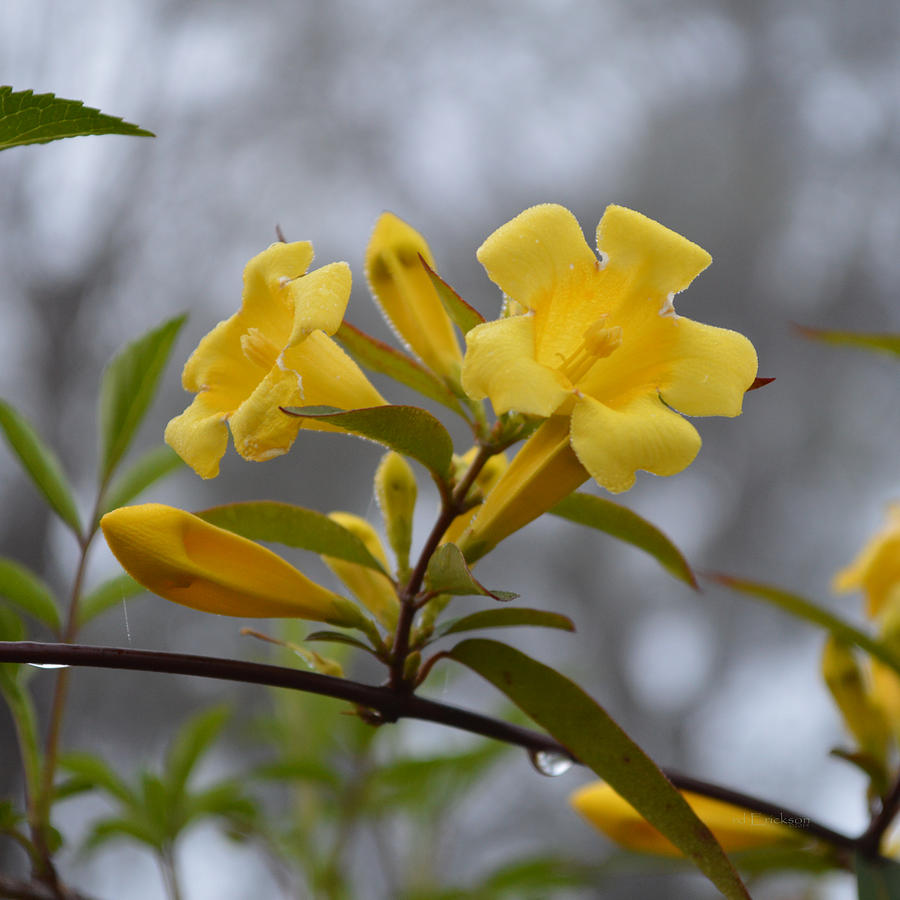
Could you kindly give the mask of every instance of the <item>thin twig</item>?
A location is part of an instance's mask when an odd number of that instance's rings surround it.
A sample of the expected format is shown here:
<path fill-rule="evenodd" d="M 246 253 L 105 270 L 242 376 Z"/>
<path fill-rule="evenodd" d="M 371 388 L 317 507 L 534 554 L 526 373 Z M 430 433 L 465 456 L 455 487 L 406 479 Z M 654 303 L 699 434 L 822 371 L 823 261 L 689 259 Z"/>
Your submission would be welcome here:
<path fill-rule="evenodd" d="M 866 856 L 878 856 L 882 837 L 890 826 L 900 809 L 900 776 L 898 776 L 891 790 L 883 800 L 880 811 L 872 818 L 868 828 L 858 840 L 857 845 L 859 852 Z"/>
<path fill-rule="evenodd" d="M 0 898 L 7 900 L 60 900 L 61 896 L 65 900 L 93 900 L 87 895 L 61 886 L 56 890 L 40 882 L 26 882 L 0 875 Z"/>
<path fill-rule="evenodd" d="M 434 722 L 525 748 L 531 752 L 546 751 L 566 756 L 581 764 L 564 746 L 548 735 L 468 710 L 394 690 L 321 674 L 276 666 L 222 658 L 123 648 L 31 642 L 1 642 L 0 662 L 47 663 L 180 674 L 280 687 L 333 697 L 378 711 L 386 722 L 406 718 Z M 676 787 L 718 799 L 761 814 L 842 850 L 861 850 L 864 836 L 854 838 L 835 831 L 805 815 L 742 792 L 675 772 L 664 770 Z"/>

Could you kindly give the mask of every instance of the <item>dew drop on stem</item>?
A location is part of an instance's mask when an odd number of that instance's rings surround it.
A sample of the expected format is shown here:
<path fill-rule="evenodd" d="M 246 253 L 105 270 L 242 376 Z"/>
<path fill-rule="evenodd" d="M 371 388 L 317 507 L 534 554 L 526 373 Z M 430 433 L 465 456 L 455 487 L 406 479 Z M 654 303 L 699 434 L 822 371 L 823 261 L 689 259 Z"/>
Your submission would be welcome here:
<path fill-rule="evenodd" d="M 528 754 L 533 767 L 541 774 L 550 777 L 564 775 L 573 765 L 573 760 L 564 754 L 546 750 L 532 751 Z"/>

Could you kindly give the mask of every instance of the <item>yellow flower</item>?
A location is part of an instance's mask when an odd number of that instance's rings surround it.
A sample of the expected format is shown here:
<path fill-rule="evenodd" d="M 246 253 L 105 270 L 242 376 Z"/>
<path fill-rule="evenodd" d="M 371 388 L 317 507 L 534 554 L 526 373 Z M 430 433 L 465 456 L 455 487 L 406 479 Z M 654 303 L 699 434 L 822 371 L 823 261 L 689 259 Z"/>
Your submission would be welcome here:
<path fill-rule="evenodd" d="M 382 397 L 356 365 L 330 337 L 341 323 L 351 289 L 351 274 L 346 262 L 334 263 L 305 274 L 314 256 L 310 242 L 276 243 L 252 259 L 245 268 L 242 308 L 204 337 L 183 368 L 183 388 L 198 394 L 185 412 L 168 423 L 164 439 L 203 478 L 215 477 L 227 445 L 228 422 L 237 451 L 247 460 L 261 461 L 278 456 L 290 449 L 300 427 L 328 430 L 332 427 L 281 413 L 279 406 L 327 405 L 347 409 L 385 404 Z"/>
<path fill-rule="evenodd" d="M 369 567 L 328 556 L 322 556 L 323 560 L 347 588 L 365 606 L 387 630 L 392 631 L 396 628 L 399 611 L 399 603 L 394 586 L 387 576 Z M 359 538 L 374 557 L 389 571 L 389 566 L 383 546 L 375 530 L 367 521 L 356 515 L 344 512 L 332 512 L 329 517 Z"/>
<path fill-rule="evenodd" d="M 377 222 L 366 252 L 365 269 L 372 293 L 383 314 L 401 341 L 434 372 L 458 383 L 462 356 L 453 326 L 419 257 L 423 258 L 433 271 L 436 267 L 430 249 L 422 236 L 405 222 L 389 212 L 384 212 Z"/>
<path fill-rule="evenodd" d="M 477 253 L 489 276 L 513 302 L 507 308 L 528 310 L 476 326 L 468 334 L 461 384 L 474 400 L 489 397 L 497 414 L 513 411 L 546 419 L 521 449 L 477 517 L 469 541 L 476 556 L 553 505 L 590 477 L 613 493 L 630 489 L 640 468 L 661 475 L 673 475 L 691 464 L 702 443 L 696 429 L 682 416 L 740 415 L 744 393 L 754 380 L 757 364 L 755 349 L 745 337 L 733 331 L 700 324 L 675 314 L 672 298 L 711 262 L 705 250 L 640 214 L 617 206 L 608 207 L 597 229 L 598 258 L 586 242 L 575 217 L 561 206 L 547 204 L 530 208 L 489 236 Z"/>
<path fill-rule="evenodd" d="M 353 603 L 313 582 L 273 552 L 252 541 L 210 524 L 183 510 L 159 504 L 145 504 L 119 508 L 103 516 L 100 524 L 110 549 L 128 573 L 150 591 L 166 599 L 201 611 L 240 617 L 296 617 L 356 628 L 365 618 Z"/>
<path fill-rule="evenodd" d="M 854 561 L 836 574 L 833 584 L 835 591 L 844 592 L 861 589 L 867 597 L 867 614 L 874 619 L 892 600 L 900 598 L 900 501 L 889 505 L 886 525 L 865 546 Z"/>
<path fill-rule="evenodd" d="M 579 789 L 569 799 L 579 813 L 617 844 L 629 850 L 671 856 L 682 856 L 681 852 L 605 782 L 596 782 Z M 759 847 L 801 843 L 804 839 L 800 832 L 769 817 L 722 801 L 685 791 L 683 796 L 696 814 L 708 826 L 725 851 L 734 852 Z M 805 824 L 800 821 L 792 823 L 801 827 Z"/>

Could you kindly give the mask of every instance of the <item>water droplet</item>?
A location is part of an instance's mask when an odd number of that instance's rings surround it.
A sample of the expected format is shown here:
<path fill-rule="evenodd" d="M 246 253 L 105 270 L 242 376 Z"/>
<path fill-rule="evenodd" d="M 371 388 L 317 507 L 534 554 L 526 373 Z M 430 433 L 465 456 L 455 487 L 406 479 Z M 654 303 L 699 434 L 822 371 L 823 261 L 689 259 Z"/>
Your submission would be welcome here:
<path fill-rule="evenodd" d="M 27 665 L 37 668 L 44 669 L 60 669 L 70 667 L 66 664 L 46 663 L 27 663 Z"/>
<path fill-rule="evenodd" d="M 562 775 L 566 773 L 574 764 L 572 759 L 562 753 L 558 753 L 553 751 L 542 750 L 540 751 L 529 751 L 529 756 L 533 766 L 541 774 L 550 777 Z"/>

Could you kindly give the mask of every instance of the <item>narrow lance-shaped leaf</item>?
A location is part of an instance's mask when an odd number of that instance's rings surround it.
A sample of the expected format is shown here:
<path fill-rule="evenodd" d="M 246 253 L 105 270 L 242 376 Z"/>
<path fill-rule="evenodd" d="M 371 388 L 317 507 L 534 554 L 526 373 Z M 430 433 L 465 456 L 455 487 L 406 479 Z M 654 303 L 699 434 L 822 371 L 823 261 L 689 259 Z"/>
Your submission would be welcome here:
<path fill-rule="evenodd" d="M 187 722 L 178 732 L 170 745 L 166 760 L 165 782 L 171 800 L 177 802 L 176 798 L 183 793 L 192 772 L 198 761 L 210 748 L 222 730 L 230 715 L 230 710 L 224 706 L 216 706 L 201 713 Z"/>
<path fill-rule="evenodd" d="M 696 577 L 684 556 L 663 532 L 633 511 L 609 500 L 591 495 L 576 492 L 565 498 L 549 511 L 554 515 L 601 531 L 643 550 L 655 558 L 670 574 L 696 588 L 697 584 Z"/>
<path fill-rule="evenodd" d="M 729 860 L 715 838 L 657 766 L 602 708 L 577 685 L 553 669 L 502 643 L 483 639 L 469 639 L 452 648 L 449 655 L 485 678 L 603 779 L 686 855 L 726 897 L 748 900 L 749 895 Z"/>
<path fill-rule="evenodd" d="M 37 487 L 61 519 L 72 528 L 76 535 L 80 535 L 81 523 L 72 491 L 56 455 L 41 439 L 29 422 L 9 404 L 0 399 L 0 426 L 9 445 Z"/>
<path fill-rule="evenodd" d="M 49 587 L 35 574 L 25 567 L 11 559 L 0 557 L 0 597 L 57 631 L 61 628 L 61 621 L 55 598 Z"/>
<path fill-rule="evenodd" d="M 894 333 L 862 333 L 834 330 L 819 329 L 800 325 L 795 325 L 796 330 L 805 337 L 836 345 L 852 346 L 871 351 L 884 352 L 896 356 L 900 356 L 900 334 Z"/>
<path fill-rule="evenodd" d="M 161 445 L 151 449 L 138 458 L 113 484 L 105 496 L 100 515 L 126 504 L 135 498 L 148 488 L 185 465 L 179 456 L 169 446 Z"/>
<path fill-rule="evenodd" d="M 839 640 L 856 646 L 882 662 L 900 675 L 900 660 L 889 648 L 846 621 L 802 597 L 774 587 L 720 573 L 704 573 L 706 577 L 737 592 L 760 599 L 794 616 L 824 628 Z"/>
<path fill-rule="evenodd" d="M 857 876 L 858 900 L 900 900 L 900 866 L 897 862 L 881 859 L 871 860 L 858 853 L 854 858 L 854 868 Z"/>
<path fill-rule="evenodd" d="M 161 376 L 178 333 L 187 318 L 182 315 L 167 321 L 126 346 L 107 366 L 101 383 L 99 416 L 101 452 L 100 477 L 104 483 L 126 451 L 155 394 Z"/>
<path fill-rule="evenodd" d="M 351 646 L 357 649 L 363 650 L 370 654 L 377 655 L 372 647 L 353 637 L 344 633 L 324 630 L 309 633 L 304 637 L 303 641 L 335 643 Z"/>
<path fill-rule="evenodd" d="M 429 561 L 425 577 L 425 584 L 430 592 L 462 596 L 487 596 L 502 602 L 513 600 L 520 595 L 512 592 L 487 589 L 475 579 L 466 563 L 462 552 L 455 544 L 445 543 L 436 550 Z"/>
<path fill-rule="evenodd" d="M 420 255 L 420 260 L 435 288 L 439 298 L 451 320 L 456 324 L 464 335 L 474 327 L 485 322 L 484 317 L 473 307 L 468 303 L 428 265 L 424 258 Z"/>
<path fill-rule="evenodd" d="M 381 564 L 369 551 L 361 539 L 329 517 L 315 510 L 276 501 L 250 501 L 216 506 L 194 514 L 209 523 L 252 540 L 274 542 L 359 564 L 386 574 Z"/>
<path fill-rule="evenodd" d="M 446 385 L 418 361 L 358 329 L 344 321 L 335 335 L 357 362 L 367 369 L 383 374 L 452 410 L 456 413 L 462 415 L 462 411 L 459 402 Z"/>
<path fill-rule="evenodd" d="M 509 607 L 482 610 L 444 623 L 437 630 L 438 637 L 477 629 L 522 626 L 529 626 L 553 628 L 571 632 L 575 632 L 575 626 L 570 618 L 561 614 L 549 611 L 530 608 Z"/>
<path fill-rule="evenodd" d="M 79 603 L 78 616 L 79 627 L 84 625 L 109 609 L 138 595 L 146 593 L 146 589 L 136 581 L 129 574 L 121 574 L 105 581 L 83 597 Z"/>
<path fill-rule="evenodd" d="M 96 109 L 84 106 L 82 101 L 59 98 L 52 94 L 35 94 L 30 90 L 15 92 L 11 86 L 0 86 L 0 150 L 23 145 L 48 142 L 69 137 L 106 134 L 154 137 L 153 133 L 116 117 L 102 113 Z"/>
<path fill-rule="evenodd" d="M 283 411 L 291 415 L 321 421 L 374 441 L 420 462 L 440 479 L 447 480 L 450 474 L 453 445 L 449 434 L 439 420 L 425 410 L 414 406 L 386 405 L 348 411 L 337 410 L 332 407 L 282 407 Z"/>

